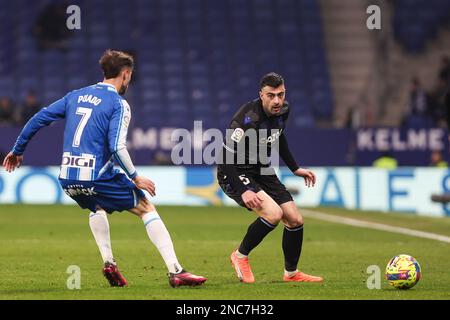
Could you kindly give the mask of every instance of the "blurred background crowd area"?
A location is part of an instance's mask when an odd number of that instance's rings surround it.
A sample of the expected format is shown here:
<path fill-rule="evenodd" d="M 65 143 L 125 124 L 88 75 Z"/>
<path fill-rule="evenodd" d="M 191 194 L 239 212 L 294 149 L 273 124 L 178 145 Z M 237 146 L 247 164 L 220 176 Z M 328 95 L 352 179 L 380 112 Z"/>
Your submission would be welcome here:
<path fill-rule="evenodd" d="M 224 0 L 218 1 L 196 0 L 78 0 L 69 2 L 49 0 L 31 1 L 0 1 L 0 28 L 7 32 L 0 33 L 0 127 L 20 127 L 38 110 L 73 90 L 103 80 L 97 60 L 107 47 L 132 52 L 136 61 L 134 78 L 126 97 L 133 110 L 132 127 L 144 128 L 179 127 L 192 128 L 193 120 L 202 120 L 205 127 L 226 128 L 232 116 L 240 105 L 258 96 L 260 76 L 272 71 L 282 74 L 286 80 L 287 98 L 292 107 L 290 126 L 297 128 L 326 129 L 351 129 L 374 127 L 448 128 L 450 113 L 447 109 L 450 78 L 450 1 L 444 0 Z M 69 30 L 66 26 L 67 6 L 77 4 L 81 10 L 81 30 Z M 367 7 L 375 4 L 381 8 L 381 30 L 369 30 L 365 24 L 368 18 Z"/>
<path fill-rule="evenodd" d="M 0 24 L 3 31 L 0 36 L 0 120 L 2 124 L 21 125 L 36 109 L 36 105 L 44 106 L 71 90 L 100 81 L 102 77 L 96 62 L 102 52 L 109 47 L 126 50 L 134 54 L 137 62 L 135 83 L 127 98 L 134 107 L 135 120 L 139 126 L 156 126 L 161 125 L 184 126 L 188 120 L 203 119 L 215 127 L 223 127 L 239 105 L 257 96 L 259 78 L 266 73 L 273 70 L 285 76 L 289 100 L 295 109 L 293 126 L 345 127 L 385 125 L 399 125 L 408 120 L 413 125 L 446 125 L 445 94 L 450 82 L 450 2 L 443 0 L 358 1 L 352 0 L 230 0 L 218 1 L 190 0 L 74 1 L 81 7 L 81 30 L 69 30 L 66 26 L 68 1 L 1 1 L 0 8 Z M 369 30 L 366 26 L 366 7 L 376 3 L 381 7 L 382 30 Z"/>

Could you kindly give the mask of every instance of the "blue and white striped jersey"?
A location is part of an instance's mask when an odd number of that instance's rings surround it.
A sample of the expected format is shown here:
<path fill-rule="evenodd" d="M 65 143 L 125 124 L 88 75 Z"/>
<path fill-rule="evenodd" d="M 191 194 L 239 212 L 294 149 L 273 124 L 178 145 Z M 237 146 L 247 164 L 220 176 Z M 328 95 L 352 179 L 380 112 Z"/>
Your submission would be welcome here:
<path fill-rule="evenodd" d="M 117 92 L 114 86 L 103 82 L 73 91 L 49 106 L 41 110 L 26 124 L 16 142 L 12 151 L 17 155 L 23 154 L 27 144 L 38 130 L 56 120 L 66 118 L 60 179 L 84 181 L 107 180 L 116 174 L 114 167 L 114 158 L 129 177 L 134 178 L 137 174 L 126 148 L 127 132 L 131 117 L 130 105 Z"/>

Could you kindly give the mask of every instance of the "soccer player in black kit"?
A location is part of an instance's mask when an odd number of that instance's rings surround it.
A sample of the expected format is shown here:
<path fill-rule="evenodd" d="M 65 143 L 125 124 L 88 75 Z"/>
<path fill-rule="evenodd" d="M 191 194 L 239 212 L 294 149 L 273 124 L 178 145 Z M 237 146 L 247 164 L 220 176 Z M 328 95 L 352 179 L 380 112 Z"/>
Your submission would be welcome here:
<path fill-rule="evenodd" d="M 312 171 L 299 167 L 291 153 L 284 132 L 289 112 L 289 106 L 285 99 L 286 90 L 283 77 L 275 73 L 269 73 L 262 78 L 260 84 L 260 98 L 244 104 L 233 117 L 231 124 L 231 130 L 227 130 L 217 175 L 220 186 L 226 194 L 240 205 L 256 213 L 258 217 L 248 228 L 247 232 L 238 248 L 232 252 L 230 259 L 240 281 L 246 283 L 251 283 L 255 281 L 248 259 L 250 252 L 282 221 L 284 225 L 282 244 L 285 263 L 283 280 L 287 282 L 320 282 L 324 280 L 320 277 L 313 276 L 300 272 L 297 268 L 301 252 L 303 239 L 303 219 L 289 192 L 275 174 L 269 160 L 272 148 L 278 146 L 279 154 L 294 175 L 304 178 L 307 187 L 314 186 L 316 179 L 315 175 Z"/>

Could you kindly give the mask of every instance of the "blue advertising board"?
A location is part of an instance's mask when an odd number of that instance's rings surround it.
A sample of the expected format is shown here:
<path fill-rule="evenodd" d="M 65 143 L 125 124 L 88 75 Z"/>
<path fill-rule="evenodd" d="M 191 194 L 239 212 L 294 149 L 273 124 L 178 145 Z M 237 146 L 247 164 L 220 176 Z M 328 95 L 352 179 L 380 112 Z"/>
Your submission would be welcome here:
<path fill-rule="evenodd" d="M 450 205 L 432 202 L 430 197 L 434 194 L 450 193 L 450 171 L 446 169 L 430 168 L 406 168 L 394 170 L 371 168 L 342 167 L 312 168 L 318 177 L 315 188 L 305 188 L 304 179 L 294 176 L 287 168 L 283 167 L 278 169 L 278 175 L 291 193 L 297 206 L 304 207 L 330 206 L 351 209 L 402 212 L 421 215 L 436 216 L 450 215 Z M 157 187 L 157 196 L 151 199 L 155 204 L 174 205 L 236 205 L 234 201 L 225 196 L 217 183 L 215 167 L 159 167 L 137 167 L 140 174 L 148 177 L 154 181 Z M 0 171 L 0 204 L 28 203 L 33 204 L 75 204 L 63 191 L 58 184 L 59 167 L 21 167 L 12 174 Z"/>

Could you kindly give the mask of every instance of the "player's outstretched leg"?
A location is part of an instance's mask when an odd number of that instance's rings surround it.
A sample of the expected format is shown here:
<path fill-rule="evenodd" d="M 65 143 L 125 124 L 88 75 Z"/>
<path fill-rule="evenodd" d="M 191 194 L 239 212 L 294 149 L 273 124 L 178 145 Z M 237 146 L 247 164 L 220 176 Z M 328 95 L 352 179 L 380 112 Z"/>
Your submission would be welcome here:
<path fill-rule="evenodd" d="M 283 280 L 287 282 L 319 282 L 323 281 L 323 277 L 314 276 L 298 271 L 297 268 L 301 253 L 303 241 L 303 219 L 293 201 L 289 201 L 280 205 L 283 211 L 283 221 L 285 225 L 283 233 L 282 246 L 285 259 L 285 267 Z"/>
<path fill-rule="evenodd" d="M 156 210 L 156 208 L 145 198 L 141 198 L 138 206 L 130 210 L 133 213 L 137 215 L 142 219 L 148 235 L 153 244 L 156 246 L 162 257 L 169 271 L 169 283 L 172 287 L 187 286 L 193 286 L 202 285 L 207 279 L 201 276 L 197 276 L 186 271 L 180 264 L 176 256 L 172 240 L 168 231 Z"/>
<path fill-rule="evenodd" d="M 92 232 L 101 254 L 104 264 L 102 272 L 106 279 L 107 279 L 111 286 L 117 286 L 122 287 L 127 285 L 127 281 L 120 272 L 117 266 L 113 257 L 110 238 L 109 222 L 108 221 L 106 212 L 103 210 L 98 210 L 95 212 L 91 212 L 89 216 L 89 224 Z"/>

